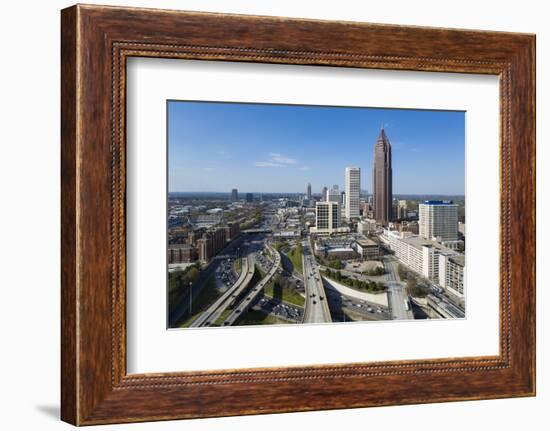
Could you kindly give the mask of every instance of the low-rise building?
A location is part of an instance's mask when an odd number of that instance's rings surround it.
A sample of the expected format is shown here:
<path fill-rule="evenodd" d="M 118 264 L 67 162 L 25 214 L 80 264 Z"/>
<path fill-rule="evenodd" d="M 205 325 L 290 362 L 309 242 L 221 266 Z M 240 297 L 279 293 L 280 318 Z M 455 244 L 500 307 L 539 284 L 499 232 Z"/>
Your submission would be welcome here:
<path fill-rule="evenodd" d="M 376 224 L 376 220 L 372 219 L 365 218 L 360 220 L 357 223 L 357 233 L 364 235 L 368 235 L 376 232 L 377 227 Z"/>
<path fill-rule="evenodd" d="M 332 259 L 353 259 L 357 258 L 357 253 L 355 249 L 351 247 L 341 247 L 337 248 L 330 248 L 326 249 L 325 257 Z"/>
<path fill-rule="evenodd" d="M 295 239 L 301 237 L 301 231 L 299 230 L 281 230 L 283 231 L 275 232 L 273 235 L 274 238 L 281 239 Z"/>
<path fill-rule="evenodd" d="M 355 249 L 361 258 L 366 259 L 374 259 L 380 257 L 380 248 L 379 244 L 372 240 L 366 238 L 364 239 L 358 239 L 355 243 Z"/>
<path fill-rule="evenodd" d="M 442 254 L 449 256 L 459 255 L 459 253 L 451 249 L 444 246 L 437 241 L 426 239 L 408 232 L 401 232 L 385 229 L 384 234 L 382 238 L 395 253 L 396 257 L 404 264 L 422 276 L 438 283 L 439 275 L 439 256 Z"/>
<path fill-rule="evenodd" d="M 218 213 L 203 215 L 199 215 L 193 218 L 192 223 L 195 230 L 203 228 L 210 228 L 221 223 L 223 220 L 223 211 L 222 213 Z"/>
<path fill-rule="evenodd" d="M 419 234 L 419 225 L 417 221 L 404 221 L 400 223 L 399 228 L 400 232 L 409 232 L 414 234 L 417 235 Z"/>
<path fill-rule="evenodd" d="M 327 258 L 346 259 L 353 259 L 358 257 L 358 255 L 354 244 L 355 240 L 351 237 L 345 235 L 344 237 L 324 238 L 319 238 L 315 241 L 314 248 L 314 255 Z"/>
<path fill-rule="evenodd" d="M 449 290 L 458 297 L 464 297 L 464 280 L 465 258 L 464 254 L 447 254 L 443 253 L 439 255 L 439 285 L 444 288 Z"/>

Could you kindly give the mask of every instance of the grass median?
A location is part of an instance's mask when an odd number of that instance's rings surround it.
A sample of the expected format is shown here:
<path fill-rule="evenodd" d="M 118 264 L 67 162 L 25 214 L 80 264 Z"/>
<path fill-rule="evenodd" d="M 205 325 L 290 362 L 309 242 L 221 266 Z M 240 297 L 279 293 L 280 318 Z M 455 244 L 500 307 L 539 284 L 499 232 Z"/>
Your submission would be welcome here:
<path fill-rule="evenodd" d="M 292 322 L 281 319 L 277 318 L 277 317 L 263 312 L 258 310 L 250 310 L 242 315 L 241 319 L 238 321 L 237 325 L 256 325 L 279 324 L 288 324 Z"/>
<path fill-rule="evenodd" d="M 293 265 L 295 270 L 300 273 L 303 273 L 303 248 L 301 244 L 299 244 L 287 254 Z"/>
<path fill-rule="evenodd" d="M 303 307 L 305 303 L 305 298 L 298 293 L 294 288 L 282 284 L 280 279 L 278 277 L 276 280 L 272 281 L 265 287 L 264 294 L 269 297 L 295 305 Z"/>
<path fill-rule="evenodd" d="M 211 304 L 223 294 L 216 288 L 215 276 L 213 274 L 208 280 L 199 294 L 193 301 L 191 314 L 187 313 L 182 321 L 177 325 L 181 328 L 185 328 L 190 326 L 196 318 L 205 311 L 207 307 L 211 305 Z"/>

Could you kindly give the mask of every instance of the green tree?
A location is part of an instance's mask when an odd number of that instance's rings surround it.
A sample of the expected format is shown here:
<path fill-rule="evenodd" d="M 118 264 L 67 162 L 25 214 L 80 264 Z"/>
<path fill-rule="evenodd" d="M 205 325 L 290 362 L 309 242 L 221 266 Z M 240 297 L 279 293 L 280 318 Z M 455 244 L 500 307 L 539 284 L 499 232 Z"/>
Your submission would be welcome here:
<path fill-rule="evenodd" d="M 407 280 L 407 293 L 411 296 L 415 296 L 416 290 L 418 285 L 417 281 L 415 277 L 409 277 Z"/>
<path fill-rule="evenodd" d="M 331 259 L 329 260 L 327 265 L 330 267 L 338 270 L 343 269 L 343 265 L 340 259 Z"/>
<path fill-rule="evenodd" d="M 403 279 L 407 279 L 408 275 L 408 271 L 406 269 L 403 265 L 399 264 L 398 267 L 398 273 L 400 278 Z"/>

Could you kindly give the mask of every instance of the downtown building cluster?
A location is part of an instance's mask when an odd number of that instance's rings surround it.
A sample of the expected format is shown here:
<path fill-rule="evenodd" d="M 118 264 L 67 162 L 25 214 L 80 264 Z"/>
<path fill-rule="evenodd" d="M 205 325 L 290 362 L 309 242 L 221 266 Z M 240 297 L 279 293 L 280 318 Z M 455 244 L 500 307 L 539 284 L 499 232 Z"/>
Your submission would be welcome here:
<path fill-rule="evenodd" d="M 443 201 L 429 200 L 419 205 L 419 235 L 408 232 L 401 232 L 386 228 L 382 237 L 394 252 L 399 260 L 417 273 L 460 297 L 464 296 L 464 283 L 465 261 L 464 255 L 456 250 L 464 244 L 458 237 L 458 206 L 450 201 Z"/>
<path fill-rule="evenodd" d="M 406 200 L 393 199 L 392 146 L 383 128 L 374 146 L 373 177 L 373 189 L 371 197 L 367 195 L 365 202 L 361 200 L 361 171 L 359 167 L 345 167 L 345 191 L 339 194 L 336 186 L 329 190 L 323 187 L 320 200 L 315 203 L 315 225 L 309 229 L 312 234 L 333 236 L 340 235 L 354 231 L 363 236 L 378 235 L 381 242 L 394 252 L 399 261 L 420 276 L 460 297 L 464 296 L 465 258 L 462 252 L 465 243 L 459 236 L 458 205 L 451 201 L 429 200 L 419 203 L 417 211 L 410 211 Z M 311 184 L 307 183 L 308 199 L 311 200 Z"/>

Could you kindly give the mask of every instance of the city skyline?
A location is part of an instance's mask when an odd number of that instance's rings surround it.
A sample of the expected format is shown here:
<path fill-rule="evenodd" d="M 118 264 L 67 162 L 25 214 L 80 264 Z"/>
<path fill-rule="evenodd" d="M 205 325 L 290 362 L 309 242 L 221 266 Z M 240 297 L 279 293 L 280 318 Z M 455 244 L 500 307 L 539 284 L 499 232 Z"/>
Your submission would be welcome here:
<path fill-rule="evenodd" d="M 365 172 L 371 172 L 373 167 L 373 148 L 382 126 L 386 130 L 394 148 L 394 195 L 464 195 L 464 112 L 287 105 L 168 101 L 169 192 L 230 192 L 231 188 L 254 193 L 304 193 L 304 185 L 311 183 L 312 193 L 317 196 L 323 187 L 335 184 L 343 188 L 346 166 L 357 166 Z M 372 192 L 372 178 L 367 175 L 361 177 L 361 190 Z"/>

